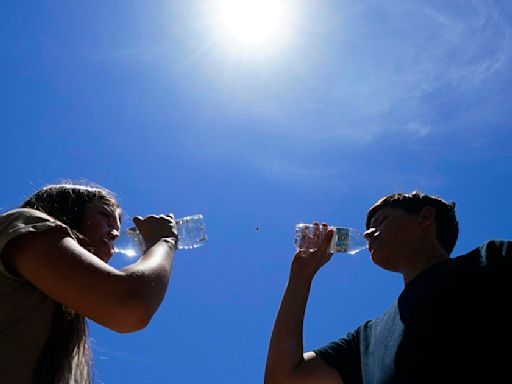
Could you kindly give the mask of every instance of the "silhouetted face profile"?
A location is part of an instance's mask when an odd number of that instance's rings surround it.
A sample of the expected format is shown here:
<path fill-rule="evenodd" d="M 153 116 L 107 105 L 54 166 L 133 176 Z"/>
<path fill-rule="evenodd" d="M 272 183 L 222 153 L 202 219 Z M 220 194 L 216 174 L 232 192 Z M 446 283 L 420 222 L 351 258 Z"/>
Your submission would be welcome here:
<path fill-rule="evenodd" d="M 373 262 L 377 265 L 387 270 L 399 272 L 400 266 L 409 257 L 413 248 L 421 233 L 421 229 L 419 225 L 420 219 L 419 214 L 410 214 L 398 208 L 384 207 L 375 214 L 370 223 L 369 229 L 365 232 L 365 236 L 368 241 L 370 254 Z"/>
<path fill-rule="evenodd" d="M 108 262 L 113 255 L 114 245 L 114 240 L 119 236 L 120 224 L 119 209 L 109 206 L 104 203 L 96 203 L 87 206 L 84 212 L 82 224 L 79 232 L 86 238 L 80 241 L 82 245 L 103 261 Z"/>

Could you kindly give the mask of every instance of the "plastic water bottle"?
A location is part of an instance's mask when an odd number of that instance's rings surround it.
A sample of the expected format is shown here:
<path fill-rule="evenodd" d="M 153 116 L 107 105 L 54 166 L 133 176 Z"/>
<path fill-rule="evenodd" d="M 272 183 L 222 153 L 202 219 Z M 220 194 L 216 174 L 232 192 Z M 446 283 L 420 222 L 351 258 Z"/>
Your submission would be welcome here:
<path fill-rule="evenodd" d="M 176 222 L 178 237 L 178 249 L 189 249 L 196 248 L 207 242 L 206 228 L 202 214 L 196 214 L 175 220 Z M 115 242 L 114 252 L 120 253 L 126 256 L 131 257 L 140 256 L 145 250 L 145 244 L 143 239 L 136 227 L 131 227 L 121 233 L 120 237 Z"/>
<path fill-rule="evenodd" d="M 314 250 L 318 248 L 323 238 L 329 229 L 333 229 L 334 233 L 329 250 L 332 253 L 343 253 L 354 254 L 368 247 L 367 242 L 363 235 L 363 233 L 355 229 L 346 227 L 327 227 L 315 224 L 297 224 L 295 227 L 295 245 L 296 249 Z"/>

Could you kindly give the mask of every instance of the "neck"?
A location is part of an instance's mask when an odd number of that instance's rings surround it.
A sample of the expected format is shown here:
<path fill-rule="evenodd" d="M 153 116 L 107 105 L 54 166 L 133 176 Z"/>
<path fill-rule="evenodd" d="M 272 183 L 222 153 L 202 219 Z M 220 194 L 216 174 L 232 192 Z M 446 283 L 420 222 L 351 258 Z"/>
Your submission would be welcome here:
<path fill-rule="evenodd" d="M 411 262 L 404 266 L 402 270 L 400 271 L 403 276 L 405 285 L 424 270 L 435 264 L 449 259 L 449 255 L 437 242 L 429 245 L 424 244 L 416 249 L 414 253 L 408 258 Z"/>

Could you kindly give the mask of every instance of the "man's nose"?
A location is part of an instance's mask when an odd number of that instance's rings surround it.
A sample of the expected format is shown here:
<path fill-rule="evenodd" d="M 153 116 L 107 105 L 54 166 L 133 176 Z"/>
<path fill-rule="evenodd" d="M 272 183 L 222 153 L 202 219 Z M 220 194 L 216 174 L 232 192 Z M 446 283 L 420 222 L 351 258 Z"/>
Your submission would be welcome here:
<path fill-rule="evenodd" d="M 373 237 L 376 231 L 377 231 L 376 228 L 370 228 L 364 232 L 363 235 L 364 236 L 366 240 L 368 240 L 372 237 Z"/>

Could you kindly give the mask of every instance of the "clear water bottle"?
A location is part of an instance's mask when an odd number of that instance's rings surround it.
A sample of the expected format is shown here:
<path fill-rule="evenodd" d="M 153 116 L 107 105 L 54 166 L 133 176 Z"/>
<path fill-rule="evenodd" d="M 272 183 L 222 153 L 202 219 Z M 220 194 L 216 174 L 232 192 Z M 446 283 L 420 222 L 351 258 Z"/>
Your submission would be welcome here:
<path fill-rule="evenodd" d="M 189 249 L 196 248 L 207 242 L 206 228 L 202 214 L 196 214 L 175 220 L 176 222 L 178 237 L 178 249 Z M 136 227 L 131 227 L 121 233 L 120 237 L 115 242 L 114 252 L 122 254 L 129 257 L 134 257 L 139 256 L 145 251 L 145 244 L 143 239 Z"/>
<path fill-rule="evenodd" d="M 330 253 L 343 253 L 354 254 L 368 247 L 367 242 L 363 235 L 363 233 L 355 229 L 346 227 L 328 227 L 315 224 L 297 224 L 295 227 L 295 245 L 296 249 L 314 250 L 318 248 L 323 238 L 329 229 L 335 230 L 334 232 L 330 247 Z"/>

